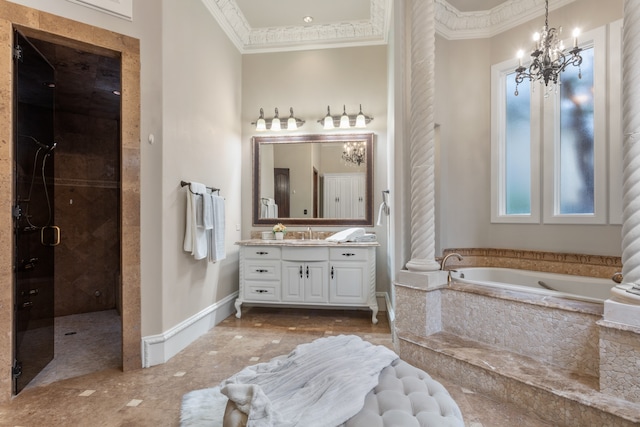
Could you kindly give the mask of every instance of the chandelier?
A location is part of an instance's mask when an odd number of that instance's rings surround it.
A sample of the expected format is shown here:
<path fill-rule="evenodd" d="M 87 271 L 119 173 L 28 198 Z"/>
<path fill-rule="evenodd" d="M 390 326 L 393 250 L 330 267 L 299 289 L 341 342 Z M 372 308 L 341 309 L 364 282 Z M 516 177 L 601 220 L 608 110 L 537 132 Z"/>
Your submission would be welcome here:
<path fill-rule="evenodd" d="M 365 162 L 366 148 L 364 140 L 359 142 L 348 142 L 344 143 L 343 149 L 342 158 L 347 164 L 351 163 L 358 166 Z"/>
<path fill-rule="evenodd" d="M 580 54 L 582 50 L 578 45 L 578 40 L 579 30 L 575 29 L 573 33 L 573 48 L 569 51 L 565 53 L 565 49 L 563 43 L 559 38 L 562 31 L 562 27 L 557 28 L 549 28 L 548 23 L 548 0 L 545 0 L 545 23 L 541 33 L 536 32 L 533 37 L 534 42 L 534 46 L 530 55 L 532 59 L 531 63 L 528 68 L 522 65 L 522 58 L 525 54 L 521 49 L 518 53 L 518 66 L 515 71 L 517 73 L 515 78 L 516 84 L 515 95 L 518 96 L 518 85 L 526 79 L 530 81 L 539 81 L 547 86 L 551 82 L 554 84 L 558 84 L 559 74 L 565 70 L 569 65 L 580 66 L 582 62 L 582 58 Z M 581 78 L 581 72 L 579 68 L 578 78 Z"/>

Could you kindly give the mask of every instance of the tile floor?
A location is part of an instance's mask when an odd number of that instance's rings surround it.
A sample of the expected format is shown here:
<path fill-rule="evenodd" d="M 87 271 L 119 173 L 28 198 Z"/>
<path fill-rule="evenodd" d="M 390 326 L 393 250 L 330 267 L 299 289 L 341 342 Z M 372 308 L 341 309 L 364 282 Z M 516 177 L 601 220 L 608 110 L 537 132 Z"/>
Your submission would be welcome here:
<path fill-rule="evenodd" d="M 364 311 L 307 310 L 285 309 L 246 308 L 241 319 L 229 317 L 165 364 L 146 369 L 123 373 L 114 368 L 79 376 L 41 385 L 31 385 L 9 403 L 0 406 L 0 426 L 50 427 L 59 426 L 154 426 L 179 426 L 181 396 L 190 391 L 213 386 L 242 368 L 289 352 L 297 345 L 331 334 L 355 334 L 373 343 L 393 347 L 388 323 L 383 312 L 379 316 L 379 325 L 370 324 L 370 314 Z M 532 427 L 549 425 L 506 404 L 493 401 L 449 382 L 436 378 L 447 388 L 462 410 L 467 427 L 501 427 L 505 426 Z"/>
<path fill-rule="evenodd" d="M 121 360 L 121 319 L 116 310 L 101 311 L 58 317 L 54 319 L 54 359 L 28 384 L 26 388 L 41 386 L 58 381 L 112 368 L 118 368 L 122 365 Z"/>

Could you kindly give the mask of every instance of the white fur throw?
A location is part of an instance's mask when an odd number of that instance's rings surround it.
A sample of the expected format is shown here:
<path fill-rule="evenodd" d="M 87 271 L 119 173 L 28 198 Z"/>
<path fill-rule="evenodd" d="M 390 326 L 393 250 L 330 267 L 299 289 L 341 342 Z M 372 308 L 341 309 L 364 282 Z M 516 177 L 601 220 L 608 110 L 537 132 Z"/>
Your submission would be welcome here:
<path fill-rule="evenodd" d="M 239 409 L 248 415 L 248 427 L 291 427 L 295 426 L 314 427 L 336 426 L 342 424 L 361 410 L 367 393 L 377 385 L 379 373 L 399 356 L 384 346 L 375 346 L 355 336 L 340 335 L 319 339 L 307 344 L 300 345 L 287 356 L 248 367 L 221 383 L 221 392 L 234 402 Z"/>

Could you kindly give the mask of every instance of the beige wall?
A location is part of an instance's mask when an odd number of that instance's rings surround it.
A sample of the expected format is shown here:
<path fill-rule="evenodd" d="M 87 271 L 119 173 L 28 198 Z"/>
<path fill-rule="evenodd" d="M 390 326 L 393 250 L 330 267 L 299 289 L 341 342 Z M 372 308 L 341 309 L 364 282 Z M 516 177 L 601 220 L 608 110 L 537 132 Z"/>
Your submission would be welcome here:
<path fill-rule="evenodd" d="M 266 117 L 272 117 L 274 108 L 279 108 L 281 118 L 292 106 L 296 116 L 306 120 L 306 124 L 293 134 L 320 134 L 339 130 L 325 131 L 316 121 L 326 115 L 327 104 L 331 106 L 332 114 L 340 114 L 344 103 L 349 114 L 355 114 L 361 103 L 365 114 L 375 117 L 366 130 L 376 133 L 374 172 L 374 209 L 381 201 L 381 190 L 386 188 L 388 168 L 386 163 L 387 141 L 387 46 L 373 46 L 302 51 L 282 53 L 248 54 L 243 56 L 242 93 L 242 154 L 243 162 L 242 183 L 242 238 L 249 238 L 251 230 L 268 230 L 269 228 L 252 227 L 252 172 L 250 168 L 252 157 L 250 142 L 252 137 L 258 135 L 271 135 L 275 133 L 257 133 L 250 123 L 258 117 L 260 107 L 264 108 Z M 386 263 L 387 251 L 386 226 L 368 229 L 378 234 L 380 243 L 378 251 L 378 291 L 387 291 L 389 282 Z M 315 227 L 315 229 L 324 231 L 341 229 L 334 227 Z M 292 230 L 303 230 L 307 227 L 288 227 Z M 290 132 L 282 131 L 283 135 Z"/>
<path fill-rule="evenodd" d="M 241 56 L 200 1 L 178 2 L 167 0 L 163 2 L 163 140 L 155 149 L 162 150 L 162 207 L 161 212 L 162 263 L 155 266 L 162 269 L 163 312 L 161 331 L 165 331 L 237 290 L 238 282 L 238 249 L 234 244 L 240 237 L 240 172 L 241 168 L 240 133 Z M 203 182 L 207 186 L 219 188 L 225 200 L 226 216 L 226 259 L 216 264 L 195 260 L 183 251 L 186 199 L 186 188 L 180 188 L 180 180 Z"/>
<path fill-rule="evenodd" d="M 533 32 L 539 30 L 545 20 L 542 16 L 490 39 L 477 40 L 449 41 L 438 37 L 436 56 L 436 118 L 441 133 L 439 162 L 441 178 L 438 183 L 439 247 L 436 251 L 452 247 L 494 247 L 612 255 L 621 255 L 621 227 L 617 225 L 542 225 L 490 224 L 491 169 L 490 156 L 491 95 L 490 88 L 490 69 L 492 65 L 514 57 L 518 49 L 525 48 Z M 549 22 L 555 26 L 562 25 L 568 32 L 577 25 L 585 32 L 622 18 L 622 0 L 603 2 L 595 0 L 577 0 L 568 6 L 550 13 Z"/>

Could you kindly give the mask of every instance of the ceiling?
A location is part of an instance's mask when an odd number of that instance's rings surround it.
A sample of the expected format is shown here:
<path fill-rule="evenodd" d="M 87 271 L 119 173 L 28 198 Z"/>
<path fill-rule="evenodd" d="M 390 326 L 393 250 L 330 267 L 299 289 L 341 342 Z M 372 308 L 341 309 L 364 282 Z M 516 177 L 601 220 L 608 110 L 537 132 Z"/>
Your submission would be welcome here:
<path fill-rule="evenodd" d="M 388 40 L 393 0 L 202 0 L 241 53 L 256 53 L 347 46 L 386 44 Z M 544 14 L 544 0 L 433 0 L 435 4 L 436 32 L 447 39 L 485 38 L 492 36 Z M 550 11 L 563 6 L 575 0 L 549 0 Z M 306 15 L 314 18 L 310 24 L 302 21 Z"/>

